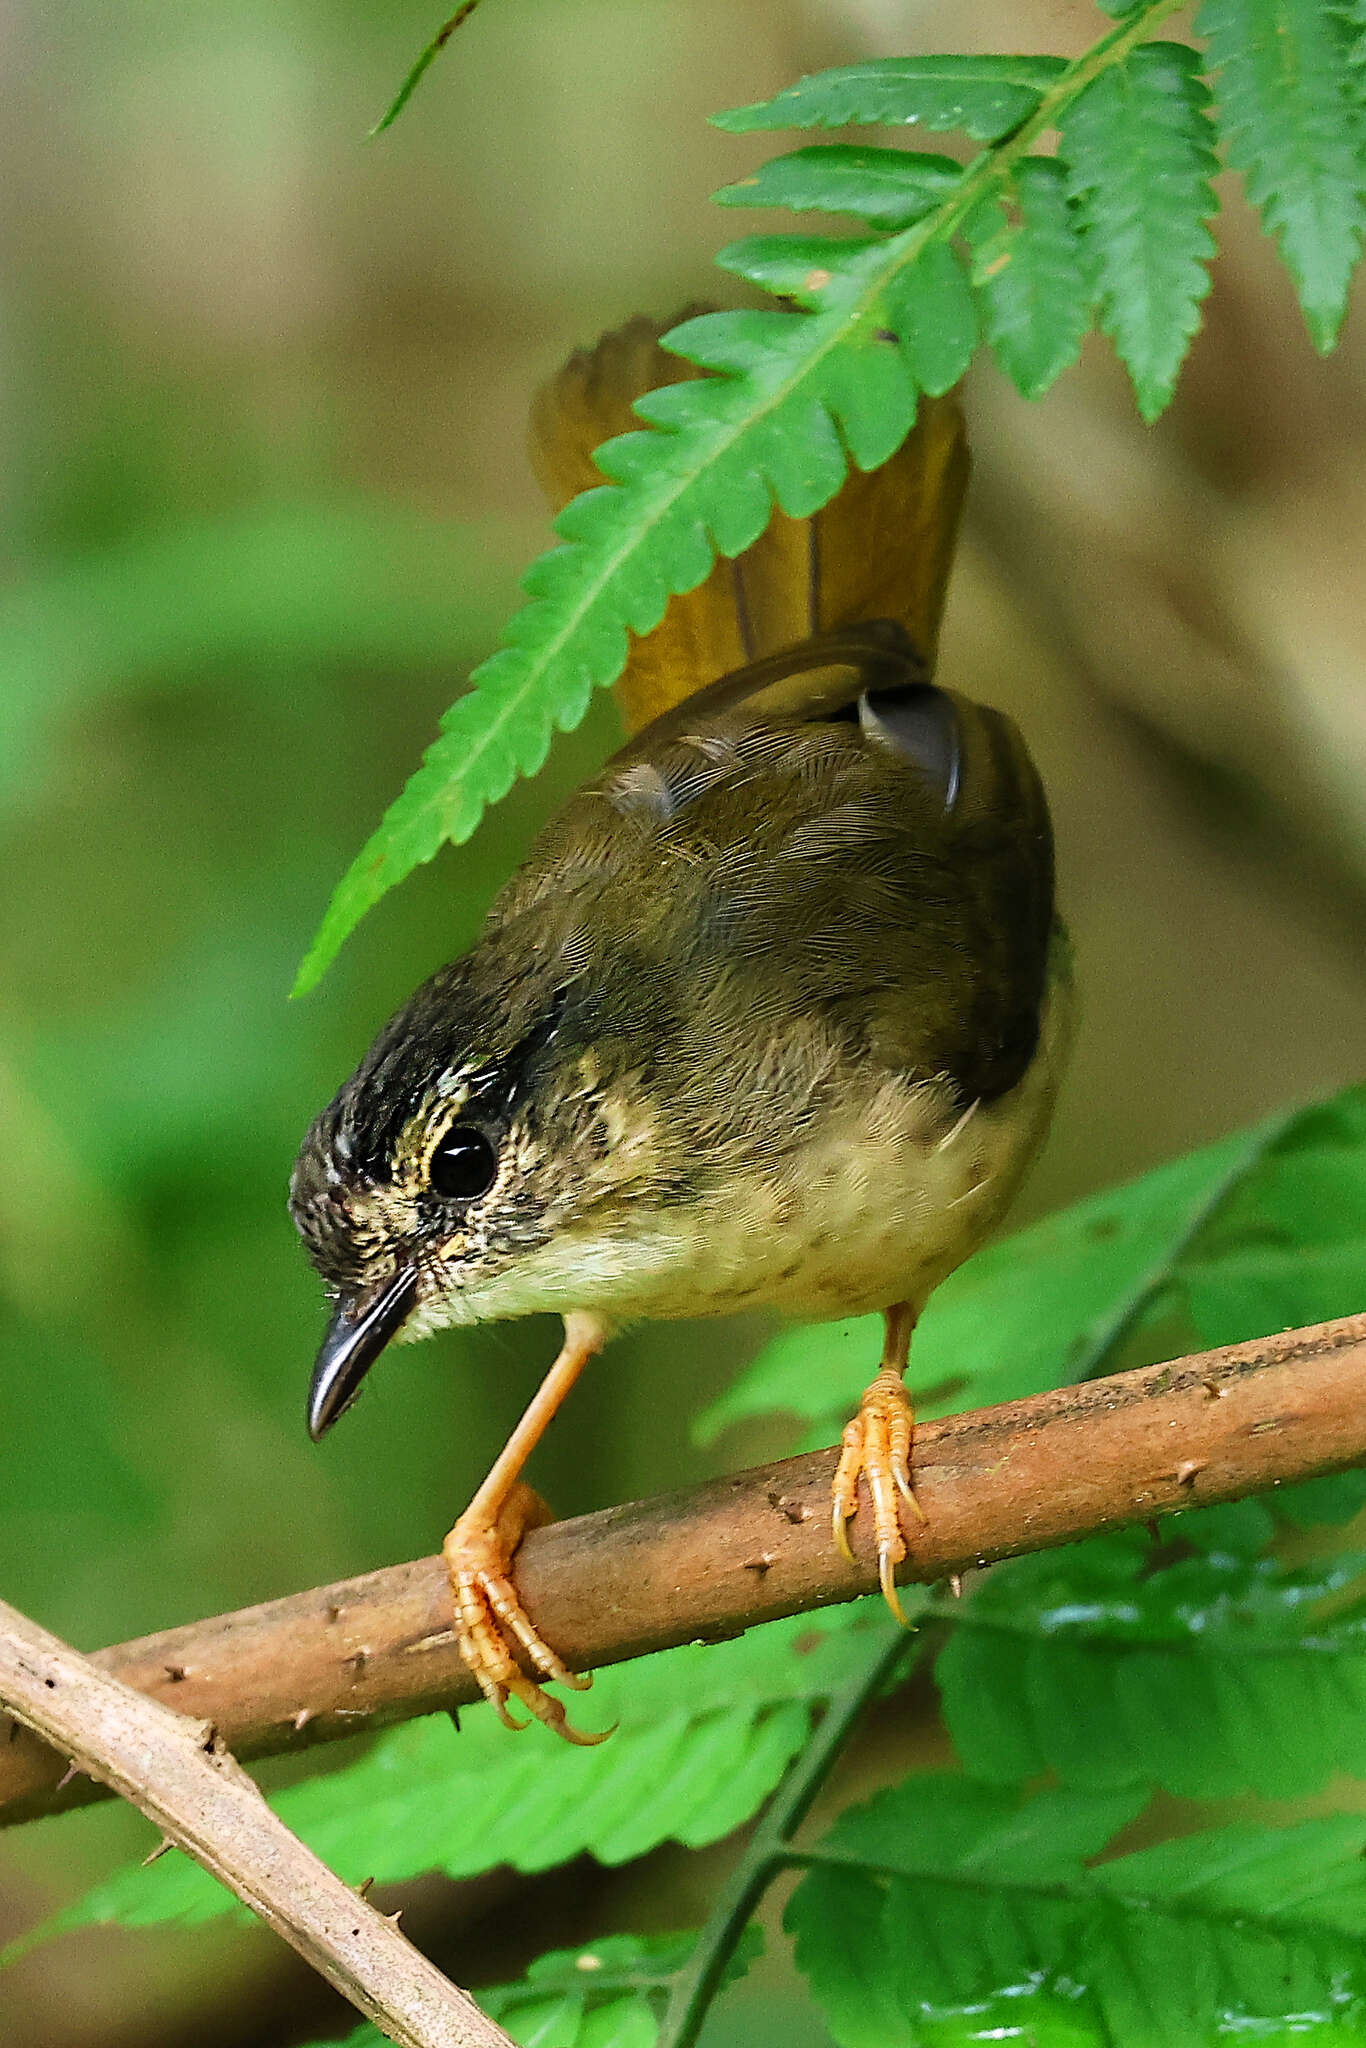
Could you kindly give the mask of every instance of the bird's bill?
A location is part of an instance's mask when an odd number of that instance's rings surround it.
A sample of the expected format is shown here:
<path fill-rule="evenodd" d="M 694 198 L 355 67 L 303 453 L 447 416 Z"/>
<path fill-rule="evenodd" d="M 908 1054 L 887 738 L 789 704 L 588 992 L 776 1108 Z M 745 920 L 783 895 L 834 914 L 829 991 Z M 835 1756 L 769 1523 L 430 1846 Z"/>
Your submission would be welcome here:
<path fill-rule="evenodd" d="M 404 1267 L 380 1292 L 341 1301 L 325 1333 L 313 1371 L 307 1406 L 307 1428 L 316 1443 L 353 1401 L 368 1370 L 406 1319 L 416 1297 L 417 1275 L 411 1267 Z"/>

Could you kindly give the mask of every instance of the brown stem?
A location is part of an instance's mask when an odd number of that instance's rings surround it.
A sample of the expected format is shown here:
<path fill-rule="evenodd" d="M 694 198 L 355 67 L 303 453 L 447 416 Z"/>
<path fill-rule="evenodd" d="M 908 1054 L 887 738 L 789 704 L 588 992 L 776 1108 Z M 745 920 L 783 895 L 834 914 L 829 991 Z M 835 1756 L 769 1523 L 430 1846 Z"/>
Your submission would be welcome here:
<path fill-rule="evenodd" d="M 1223 1501 L 1366 1461 L 1366 1314 L 1088 1382 L 920 1426 L 915 1444 L 914 1483 L 928 1520 L 907 1527 L 910 1555 L 898 1579 L 936 1581 L 997 1558 L 1041 1549 L 1182 1507 Z M 572 1668 L 591 1669 L 699 1638 L 727 1638 L 758 1622 L 844 1600 L 877 1588 L 864 1509 L 850 1526 L 857 1562 L 845 1562 L 830 1538 L 830 1487 L 837 1453 L 827 1450 L 531 1532 L 517 1556 L 517 1584 L 539 1627 Z M 104 1650 L 93 1661 L 137 1688 L 216 1724 L 232 1749 L 246 1757 L 284 1751 L 471 1701 L 478 1695 L 453 1645 L 447 1576 L 441 1558 L 428 1558 Z M 66 1760 L 16 1727 L 8 1744 L 0 1726 L 0 1823 L 21 1820 L 102 1795 L 80 1777 L 57 1790 Z"/>
<path fill-rule="evenodd" d="M 177 1712 L 112 1677 L 0 1600 L 0 1701 L 14 1717 L 150 1816 L 163 1831 L 164 1841 L 186 1850 L 294 1947 L 390 2039 L 406 2048 L 512 2048 L 509 2037 L 412 1945 L 396 1926 L 341 1880 L 275 1816 L 254 1782 L 228 1752 L 214 1723 Z"/>

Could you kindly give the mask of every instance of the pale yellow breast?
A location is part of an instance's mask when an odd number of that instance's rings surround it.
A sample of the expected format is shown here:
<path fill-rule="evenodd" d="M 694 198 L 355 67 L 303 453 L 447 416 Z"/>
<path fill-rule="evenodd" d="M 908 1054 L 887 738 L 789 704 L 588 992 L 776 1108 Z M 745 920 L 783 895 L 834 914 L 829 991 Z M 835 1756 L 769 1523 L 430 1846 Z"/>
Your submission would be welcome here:
<path fill-rule="evenodd" d="M 1068 993 L 1060 976 L 1047 1003 L 1038 1053 L 1021 1082 L 1006 1096 L 958 1115 L 945 1086 L 886 1080 L 858 1099 L 847 1098 L 794 1159 L 759 1176 L 741 1176 L 726 1194 L 670 1209 L 642 1206 L 599 1233 L 590 1224 L 565 1232 L 467 1296 L 463 1321 L 549 1310 L 593 1309 L 619 1321 L 705 1317 L 763 1305 L 815 1320 L 867 1312 L 905 1301 L 919 1309 L 935 1286 L 979 1245 L 999 1221 L 1043 1138 L 1058 1083 L 1068 1032 Z"/>

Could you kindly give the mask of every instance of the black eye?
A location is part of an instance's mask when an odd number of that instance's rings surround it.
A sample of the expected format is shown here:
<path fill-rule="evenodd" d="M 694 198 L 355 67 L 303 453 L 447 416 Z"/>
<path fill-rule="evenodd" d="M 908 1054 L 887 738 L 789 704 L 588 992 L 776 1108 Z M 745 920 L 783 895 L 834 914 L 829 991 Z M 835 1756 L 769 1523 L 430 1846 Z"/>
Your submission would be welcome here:
<path fill-rule="evenodd" d="M 497 1174 L 497 1154 L 490 1139 L 478 1127 L 457 1124 L 448 1131 L 436 1149 L 430 1162 L 429 1177 L 432 1186 L 438 1194 L 451 1199 L 471 1200 L 487 1192 Z"/>

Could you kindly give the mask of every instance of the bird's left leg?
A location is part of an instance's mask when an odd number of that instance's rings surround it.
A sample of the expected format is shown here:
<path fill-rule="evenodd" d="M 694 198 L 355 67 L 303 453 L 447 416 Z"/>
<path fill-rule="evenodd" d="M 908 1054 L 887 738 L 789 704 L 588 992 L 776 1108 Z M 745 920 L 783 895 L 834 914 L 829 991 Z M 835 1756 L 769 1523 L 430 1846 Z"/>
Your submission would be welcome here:
<path fill-rule="evenodd" d="M 527 1530 L 551 1519 L 541 1499 L 518 1481 L 524 1464 L 589 1359 L 601 1349 L 608 1331 L 602 1318 L 584 1311 L 566 1314 L 564 1343 L 558 1356 L 480 1488 L 442 1544 L 455 1599 L 459 1653 L 506 1726 L 523 1728 L 508 1711 L 507 1700 L 514 1696 L 534 1715 L 572 1743 L 594 1744 L 606 1736 L 577 1730 L 568 1721 L 562 1705 L 517 1665 L 519 1648 L 538 1676 L 585 1690 L 592 1677 L 571 1673 L 542 1638 L 524 1608 L 510 1577 L 512 1556 Z"/>
<path fill-rule="evenodd" d="M 832 1490 L 832 1517 L 835 1540 L 848 1561 L 854 1561 L 845 1526 L 858 1510 L 858 1480 L 864 1475 L 872 1501 L 880 1583 L 887 1603 L 899 1621 L 907 1623 L 895 1586 L 895 1568 L 908 1554 L 898 1506 L 898 1493 L 924 1522 L 925 1516 L 911 1486 L 910 1461 L 914 1432 L 913 1408 L 904 1383 L 910 1340 L 917 1312 L 904 1302 L 886 1310 L 884 1347 L 880 1370 L 861 1398 L 858 1414 L 846 1425 Z"/>

